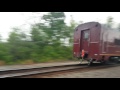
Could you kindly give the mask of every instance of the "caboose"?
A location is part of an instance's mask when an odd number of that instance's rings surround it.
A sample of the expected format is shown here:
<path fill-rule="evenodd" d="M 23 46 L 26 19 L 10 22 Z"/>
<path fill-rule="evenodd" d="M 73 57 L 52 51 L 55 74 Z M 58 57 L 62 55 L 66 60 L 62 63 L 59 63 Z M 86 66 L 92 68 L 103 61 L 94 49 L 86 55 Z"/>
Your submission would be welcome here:
<path fill-rule="evenodd" d="M 76 27 L 74 31 L 74 35 L 73 52 L 73 56 L 77 58 L 84 58 L 83 59 L 83 60 L 87 60 L 88 61 L 88 65 L 90 65 L 94 62 L 98 62 L 103 63 L 108 61 L 117 60 L 119 61 L 120 53 L 120 30 L 113 28 L 106 26 L 108 25 L 97 23 L 99 22 L 86 22 L 88 23 L 81 24 Z M 82 57 L 81 56 L 82 50 L 84 50 L 84 56 Z"/>

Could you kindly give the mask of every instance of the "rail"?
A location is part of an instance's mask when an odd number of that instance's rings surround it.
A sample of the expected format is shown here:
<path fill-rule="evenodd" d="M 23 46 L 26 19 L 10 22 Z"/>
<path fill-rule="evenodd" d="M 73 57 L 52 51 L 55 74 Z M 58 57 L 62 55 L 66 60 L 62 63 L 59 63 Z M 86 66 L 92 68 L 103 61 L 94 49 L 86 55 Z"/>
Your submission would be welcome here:
<path fill-rule="evenodd" d="M 45 75 L 49 76 L 50 75 L 64 73 L 79 71 L 80 72 L 86 71 L 99 69 L 111 67 L 120 66 L 120 64 L 109 64 L 103 65 L 99 64 L 95 64 L 92 66 L 88 66 L 85 64 L 75 64 L 71 65 L 67 65 L 57 66 L 46 67 L 36 68 L 24 69 L 10 70 L 0 71 L 0 78 L 19 78 L 34 77 L 38 76 L 36 77 L 41 77 Z"/>

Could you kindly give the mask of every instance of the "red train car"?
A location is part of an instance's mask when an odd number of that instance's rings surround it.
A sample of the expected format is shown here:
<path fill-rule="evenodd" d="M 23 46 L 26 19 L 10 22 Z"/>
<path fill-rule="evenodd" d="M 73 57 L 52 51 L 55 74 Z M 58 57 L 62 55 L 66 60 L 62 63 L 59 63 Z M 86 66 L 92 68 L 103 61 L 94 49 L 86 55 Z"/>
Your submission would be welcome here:
<path fill-rule="evenodd" d="M 77 58 L 81 58 L 81 54 L 83 49 L 85 52 L 83 59 L 87 60 L 89 63 L 87 64 L 91 64 L 94 61 L 101 62 L 105 62 L 109 60 L 112 60 L 112 58 L 119 58 L 120 56 L 120 32 L 119 30 L 108 27 L 105 25 L 101 24 L 97 22 L 89 22 L 82 24 L 76 27 L 76 29 L 74 31 L 74 37 L 73 52 L 73 56 Z"/>

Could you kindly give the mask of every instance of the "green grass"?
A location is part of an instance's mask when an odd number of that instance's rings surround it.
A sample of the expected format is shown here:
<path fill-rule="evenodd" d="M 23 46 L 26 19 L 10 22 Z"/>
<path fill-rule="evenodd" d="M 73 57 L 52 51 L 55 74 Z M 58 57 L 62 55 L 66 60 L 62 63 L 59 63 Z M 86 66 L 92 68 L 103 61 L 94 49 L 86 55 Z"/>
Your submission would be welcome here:
<path fill-rule="evenodd" d="M 0 61 L 0 66 L 7 65 L 28 65 L 42 63 L 46 63 L 53 62 L 57 62 L 70 61 L 77 61 L 74 59 L 49 59 L 51 60 L 45 59 L 41 59 L 43 60 L 19 60 L 12 62 L 14 61 L 10 62 L 11 61 L 7 62 L 3 61 L 4 60 Z"/>

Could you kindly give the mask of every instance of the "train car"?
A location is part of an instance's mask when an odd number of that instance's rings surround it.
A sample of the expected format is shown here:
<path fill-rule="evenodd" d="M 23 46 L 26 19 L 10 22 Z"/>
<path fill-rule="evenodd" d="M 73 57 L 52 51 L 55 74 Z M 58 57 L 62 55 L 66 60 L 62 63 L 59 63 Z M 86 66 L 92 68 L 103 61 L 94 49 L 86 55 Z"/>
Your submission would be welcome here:
<path fill-rule="evenodd" d="M 106 25 L 101 24 L 97 22 L 86 22 L 88 23 L 81 24 L 76 27 L 74 31 L 74 35 L 73 52 L 73 56 L 77 58 L 82 58 L 82 49 L 84 52 L 83 60 L 87 60 L 88 61 L 88 65 L 91 65 L 94 61 L 99 62 L 101 63 L 106 62 L 109 60 L 119 60 L 120 54 L 120 31 L 117 29 L 111 28 Z M 117 58 L 119 59 L 114 59 Z"/>

